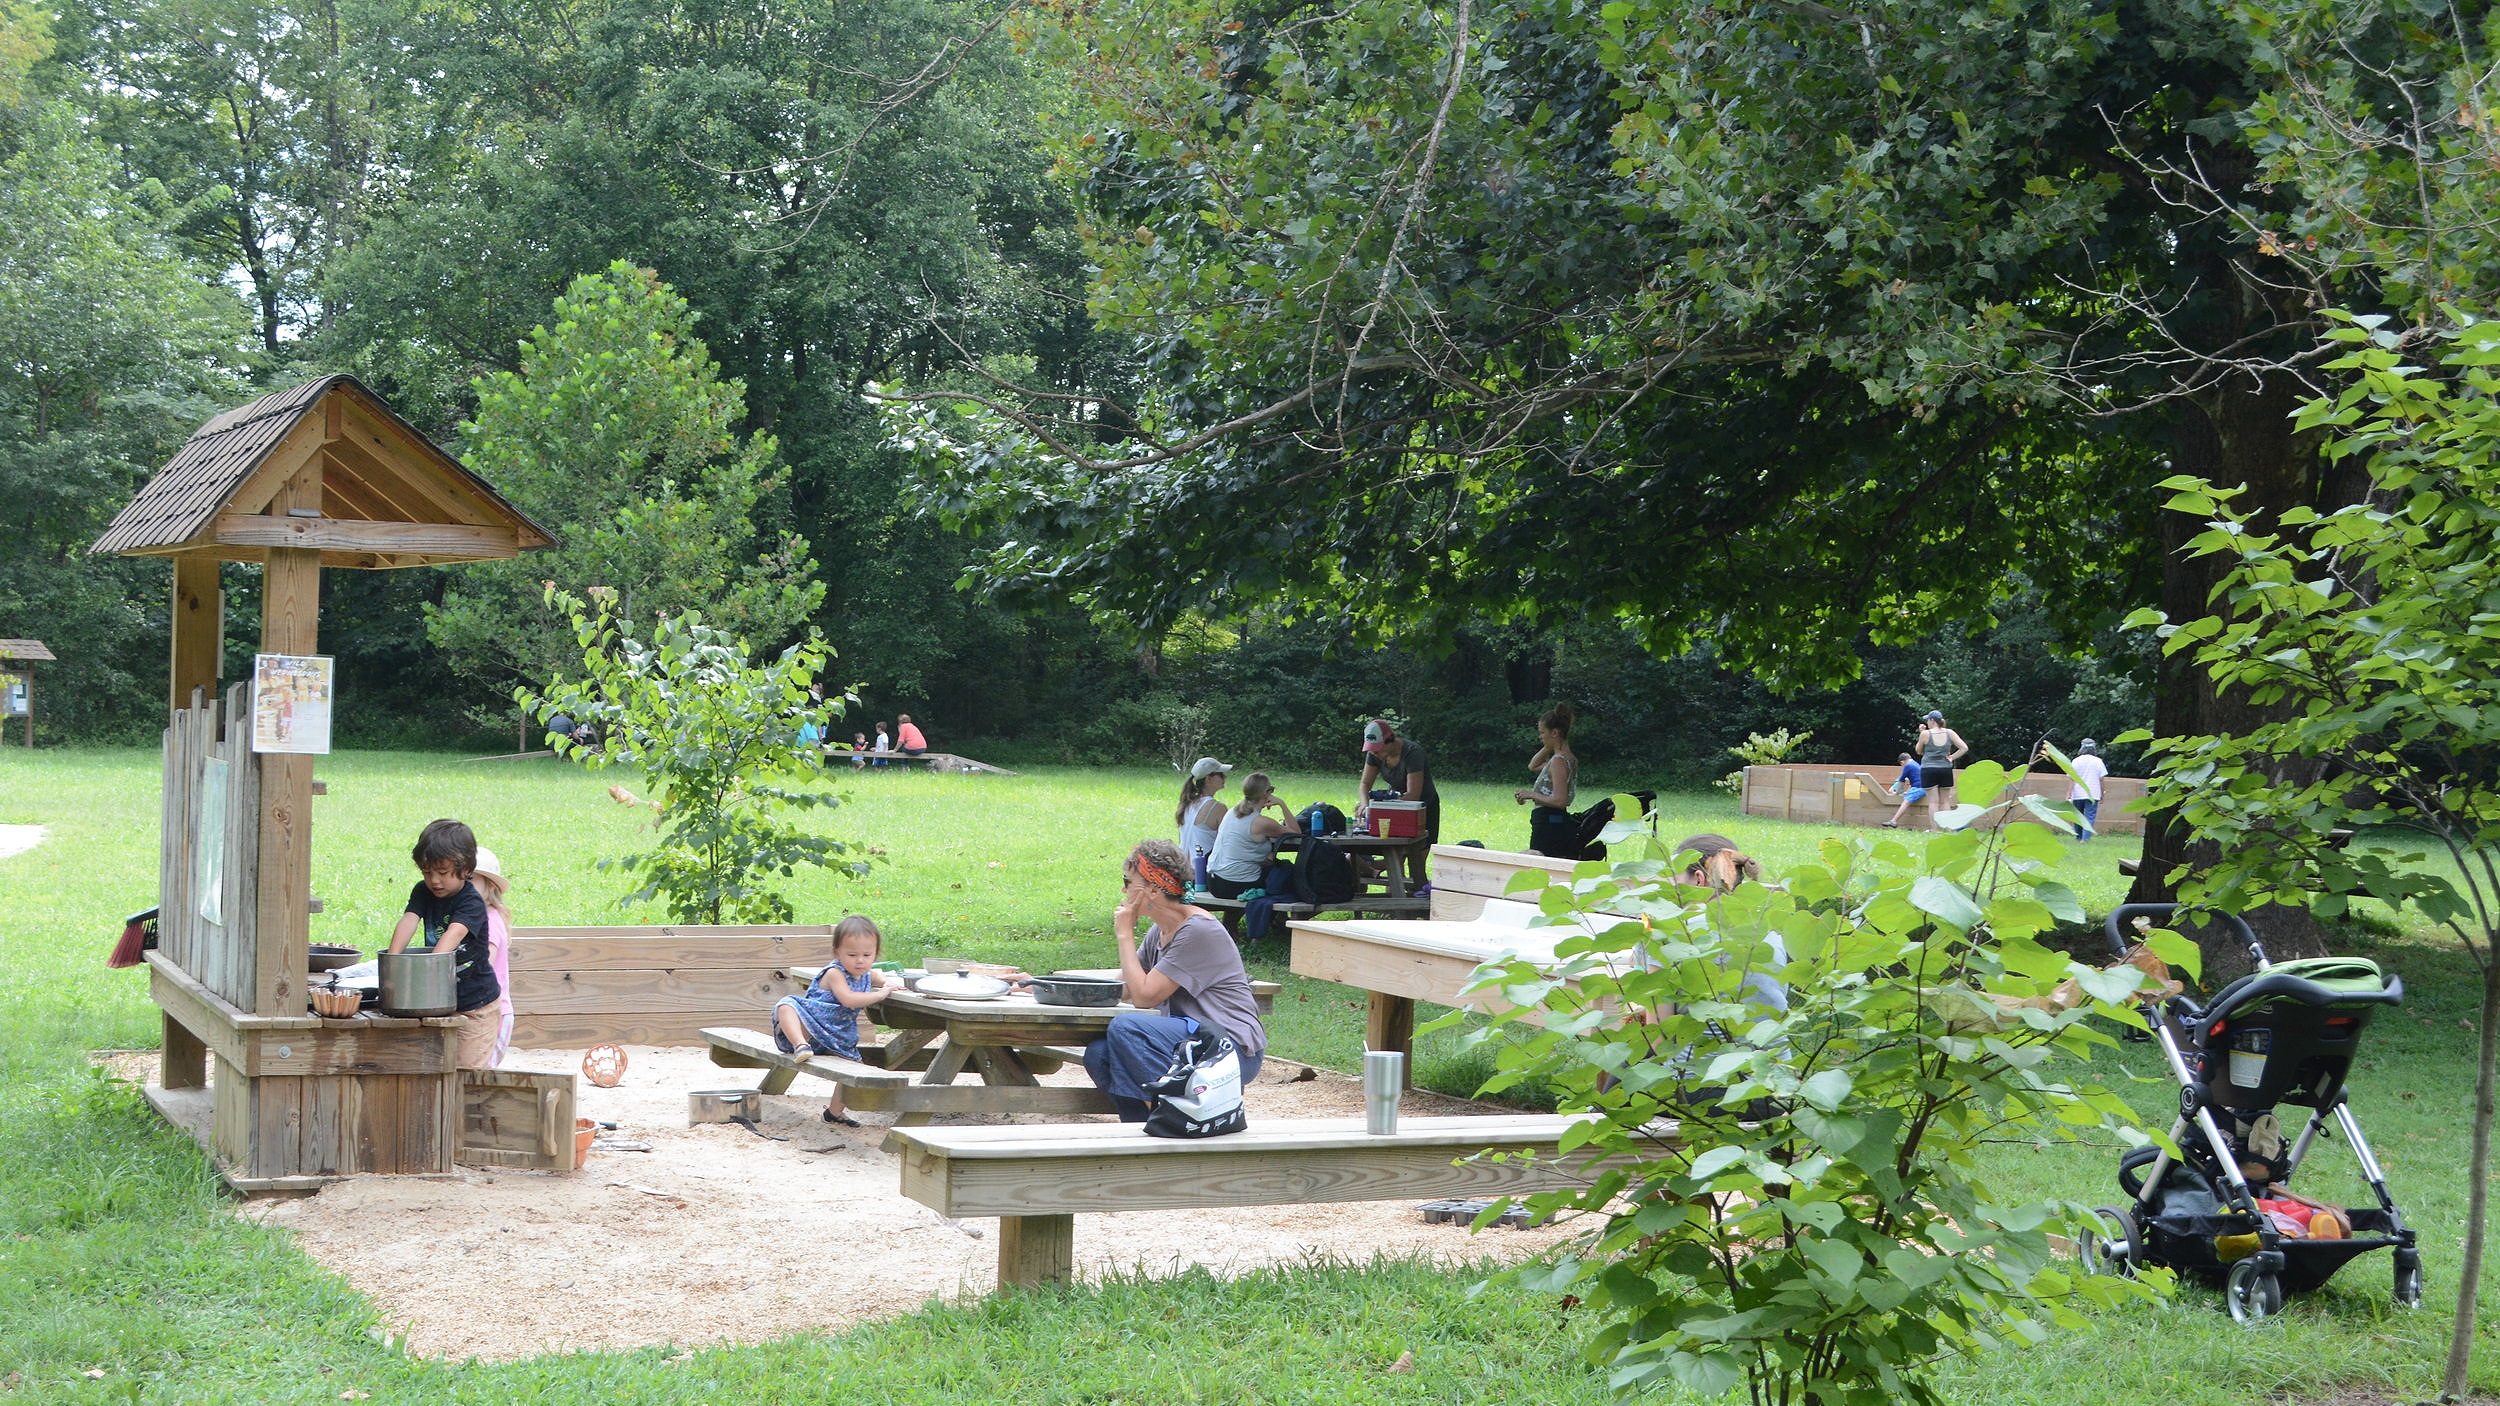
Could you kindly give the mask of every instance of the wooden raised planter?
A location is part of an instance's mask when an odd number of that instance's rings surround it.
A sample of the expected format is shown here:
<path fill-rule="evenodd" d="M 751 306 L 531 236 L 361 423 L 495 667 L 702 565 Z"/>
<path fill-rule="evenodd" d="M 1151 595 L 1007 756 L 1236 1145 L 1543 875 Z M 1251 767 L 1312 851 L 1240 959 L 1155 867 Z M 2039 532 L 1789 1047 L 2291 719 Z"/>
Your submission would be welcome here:
<path fill-rule="evenodd" d="M 1881 768 L 1840 764 L 1784 764 L 1747 766 L 1742 807 L 1746 815 L 1830 825 L 1881 826 L 1900 804 L 1900 797 L 1885 790 L 1899 771 L 1898 762 Z M 2147 785 L 2140 779 L 2113 776 L 2103 779 L 2103 798 L 2096 827 L 2096 834 L 2143 834 L 2144 818 L 2138 807 Z M 2045 767 L 2037 769 L 2019 786 L 2019 792 L 2064 800 L 2072 783 L 2061 772 Z M 1899 824 L 1906 829 L 1931 829 L 1924 800 L 1904 813 Z M 2001 811 L 1982 825 L 1998 824 L 2009 812 Z"/>

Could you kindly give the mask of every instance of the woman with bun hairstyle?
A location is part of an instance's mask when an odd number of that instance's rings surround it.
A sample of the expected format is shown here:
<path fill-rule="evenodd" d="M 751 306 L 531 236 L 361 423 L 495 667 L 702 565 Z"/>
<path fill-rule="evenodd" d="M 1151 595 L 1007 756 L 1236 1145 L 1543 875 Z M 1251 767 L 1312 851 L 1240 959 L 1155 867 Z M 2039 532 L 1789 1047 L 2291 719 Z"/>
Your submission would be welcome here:
<path fill-rule="evenodd" d="M 1515 802 L 1531 805 L 1528 848 L 1531 852 L 1559 859 L 1579 859 L 1578 822 L 1571 809 L 1576 798 L 1577 761 L 1570 744 L 1570 733 L 1576 716 L 1568 703 L 1558 702 L 1538 719 L 1540 747 L 1527 763 L 1536 776 L 1531 786 L 1513 791 Z"/>
<path fill-rule="evenodd" d="M 1241 800 L 1224 813 L 1205 866 L 1207 890 L 1219 899 L 1237 899 L 1263 883 L 1269 865 L 1274 861 L 1279 839 L 1301 835 L 1300 825 L 1287 805 L 1275 795 L 1268 775 L 1256 771 L 1244 779 Z"/>

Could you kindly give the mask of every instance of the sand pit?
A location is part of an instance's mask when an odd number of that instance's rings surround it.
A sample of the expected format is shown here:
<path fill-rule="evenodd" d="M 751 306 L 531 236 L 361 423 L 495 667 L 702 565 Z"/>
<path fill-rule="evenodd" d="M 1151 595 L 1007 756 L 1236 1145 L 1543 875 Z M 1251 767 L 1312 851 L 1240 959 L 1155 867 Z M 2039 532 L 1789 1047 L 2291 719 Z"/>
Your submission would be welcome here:
<path fill-rule="evenodd" d="M 46 835 L 46 827 L 30 824 L 0 824 L 0 860 L 30 850 L 42 842 Z"/>
<path fill-rule="evenodd" d="M 878 1149 L 892 1115 L 864 1114 L 856 1132 L 821 1122 L 822 1093 L 766 1098 L 765 1139 L 737 1124 L 686 1125 L 687 1090 L 753 1087 L 756 1072 L 717 1069 L 700 1050 L 633 1047 L 624 1083 L 610 1090 L 579 1082 L 579 1112 L 621 1124 L 608 1139 L 650 1144 L 650 1152 L 596 1150 L 581 1170 L 566 1175 L 466 1168 L 454 1179 L 354 1177 L 305 1198 L 241 1203 L 237 1214 L 293 1232 L 306 1251 L 368 1295 L 411 1350 L 434 1357 L 505 1359 L 552 1351 L 757 1341 L 905 1313 L 930 1300 L 990 1292 L 995 1280 L 996 1220 L 950 1221 L 899 1194 L 896 1160 Z M 1361 1261 L 1382 1253 L 1463 1259 L 1531 1254 L 1561 1236 L 1559 1229 L 1484 1231 L 1424 1224 L 1409 1201 L 1078 1216 L 1074 1247 L 1080 1275 L 1141 1267 L 1160 1274 L 1199 1264 L 1223 1273 L 1322 1256 Z M 1248 1093 L 1252 1119 L 1360 1115 L 1359 1083 L 1326 1070 L 1299 1081 L 1300 1066 L 1275 1062 Z M 1416 1092 L 1403 1105 L 1410 1117 L 1503 1110 Z M 514 1051 L 507 1065 L 525 1069 L 577 1071 L 578 1052 Z M 153 1078 L 152 1053 L 111 1058 L 124 1078 Z M 1083 1083 L 1082 1070 L 1067 1069 L 1045 1081 Z"/>

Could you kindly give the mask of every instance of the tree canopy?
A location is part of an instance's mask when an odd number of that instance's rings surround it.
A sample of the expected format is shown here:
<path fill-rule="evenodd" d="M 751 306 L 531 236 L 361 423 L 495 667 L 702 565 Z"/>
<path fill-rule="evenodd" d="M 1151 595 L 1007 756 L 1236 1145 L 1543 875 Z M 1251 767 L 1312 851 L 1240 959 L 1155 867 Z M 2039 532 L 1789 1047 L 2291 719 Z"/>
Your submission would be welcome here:
<path fill-rule="evenodd" d="M 454 575 L 428 616 L 428 635 L 459 671 L 505 685 L 546 682 L 581 657 L 572 626 L 541 608 L 548 581 L 569 594 L 597 588 L 610 596 L 626 629 L 695 608 L 733 637 L 778 641 L 800 634 L 823 598 L 803 537 L 759 541 L 754 509 L 777 486 L 777 443 L 768 433 L 741 437 L 742 386 L 719 377 L 685 301 L 648 271 L 623 262 L 577 279 L 555 303 L 555 317 L 524 339 L 520 370 L 482 377 L 476 418 L 462 428 L 465 459 L 534 520 L 571 525 L 556 551 L 478 565 Z"/>

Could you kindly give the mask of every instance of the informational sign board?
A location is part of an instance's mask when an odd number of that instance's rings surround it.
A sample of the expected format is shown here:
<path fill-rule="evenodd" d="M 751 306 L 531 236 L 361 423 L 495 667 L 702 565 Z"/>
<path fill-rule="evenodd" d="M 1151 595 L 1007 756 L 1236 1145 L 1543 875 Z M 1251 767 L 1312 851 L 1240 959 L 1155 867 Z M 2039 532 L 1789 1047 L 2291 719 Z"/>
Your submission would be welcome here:
<path fill-rule="evenodd" d="M 333 658 L 326 656 L 299 656 L 263 653 L 255 655 L 252 748 L 255 753 L 326 754 L 330 752 L 333 691 Z"/>
<path fill-rule="evenodd" d="M 30 711 L 30 689 L 28 677 L 20 672 L 0 672 L 0 717 L 24 717 Z"/>

